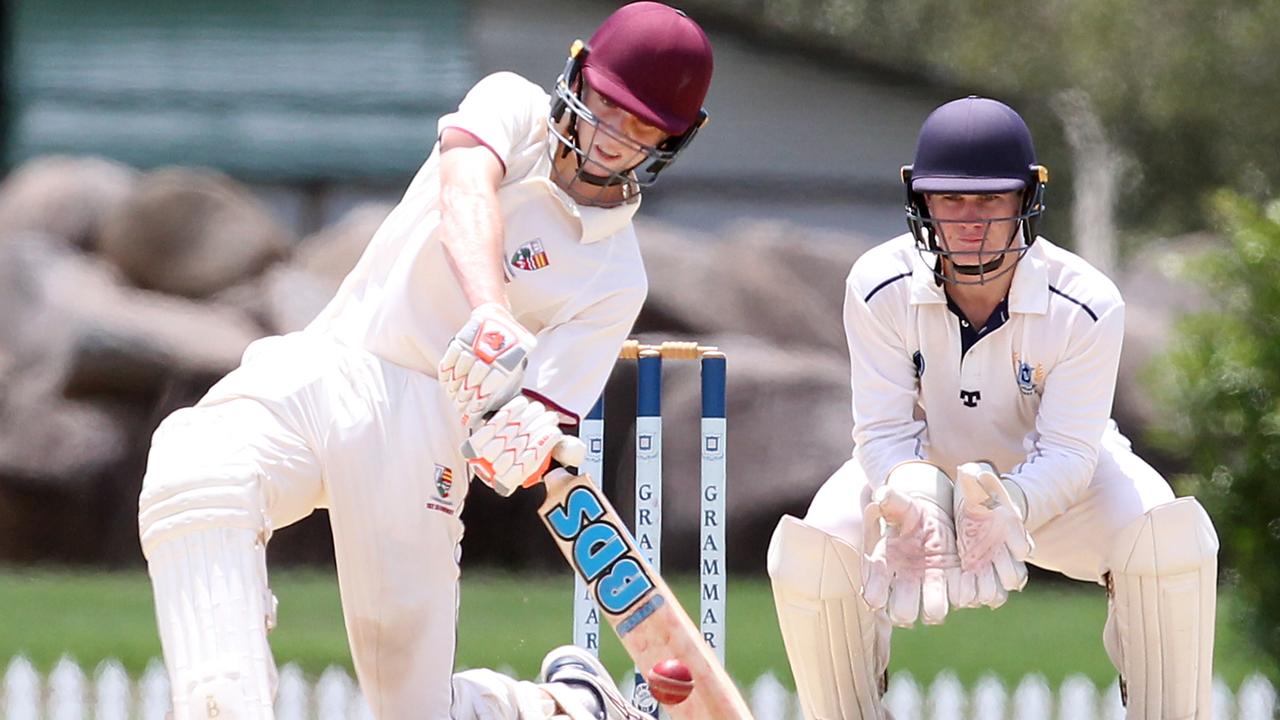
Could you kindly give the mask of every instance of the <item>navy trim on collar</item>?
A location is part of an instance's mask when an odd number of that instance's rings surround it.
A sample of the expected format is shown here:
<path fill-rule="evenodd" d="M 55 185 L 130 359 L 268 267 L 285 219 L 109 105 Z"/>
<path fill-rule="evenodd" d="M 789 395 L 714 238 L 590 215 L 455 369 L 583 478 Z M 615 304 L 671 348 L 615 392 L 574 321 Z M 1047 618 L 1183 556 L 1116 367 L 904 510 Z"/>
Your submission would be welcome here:
<path fill-rule="evenodd" d="M 1007 296 L 1001 300 L 981 328 L 976 328 L 970 323 L 956 303 L 947 295 L 947 308 L 957 317 L 960 325 L 961 349 L 961 359 L 980 340 L 1001 327 L 1006 323 L 1009 317 L 1008 300 Z"/>
<path fill-rule="evenodd" d="M 882 289 L 901 279 L 912 276 L 912 271 L 907 271 L 884 281 L 871 290 L 864 298 L 864 302 L 869 302 L 872 297 Z"/>
<path fill-rule="evenodd" d="M 1059 290 L 1050 284 L 1049 290 L 1053 293 L 1081 307 L 1091 318 L 1095 323 L 1098 319 L 1097 315 L 1087 304 L 1068 295 Z"/>

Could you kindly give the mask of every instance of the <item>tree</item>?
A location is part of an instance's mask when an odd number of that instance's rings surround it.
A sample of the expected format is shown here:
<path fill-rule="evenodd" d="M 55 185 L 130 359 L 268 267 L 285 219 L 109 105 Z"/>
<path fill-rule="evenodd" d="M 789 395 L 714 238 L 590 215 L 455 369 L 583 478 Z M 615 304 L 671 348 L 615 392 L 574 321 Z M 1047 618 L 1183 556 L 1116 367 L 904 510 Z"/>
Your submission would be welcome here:
<path fill-rule="evenodd" d="M 1041 0 L 1034 2 L 919 0 L 686 0 L 684 5 L 755 34 L 759 38 L 885 70 L 927 78 L 967 92 L 992 94 L 1013 104 L 1032 125 L 1042 157 L 1057 155 L 1048 130 L 1057 122 L 1045 103 L 1065 91 L 1085 94 L 1111 139 L 1136 163 L 1120 182 L 1125 207 L 1120 222 L 1153 235 L 1204 228 L 1201 200 L 1215 188 L 1229 187 L 1255 198 L 1272 196 L 1280 185 L 1280 167 L 1264 149 L 1280 145 L 1280 114 L 1274 110 L 1280 87 L 1280 3 L 1251 0 L 1190 1 L 1153 4 L 1144 0 Z M 1057 176 L 1067 168 L 1051 167 Z"/>
<path fill-rule="evenodd" d="M 1224 191 L 1212 197 L 1212 213 L 1225 231 L 1227 243 L 1194 264 L 1199 278 L 1217 303 L 1216 309 L 1184 318 L 1171 351 L 1154 369 L 1157 393 L 1167 409 L 1155 439 L 1187 459 L 1188 473 L 1175 479 L 1180 491 L 1195 494 L 1208 509 L 1220 537 L 1227 580 L 1238 587 L 1252 635 L 1266 654 L 1280 662 L 1280 565 L 1280 266 L 1280 199 L 1263 208 L 1238 194 Z"/>

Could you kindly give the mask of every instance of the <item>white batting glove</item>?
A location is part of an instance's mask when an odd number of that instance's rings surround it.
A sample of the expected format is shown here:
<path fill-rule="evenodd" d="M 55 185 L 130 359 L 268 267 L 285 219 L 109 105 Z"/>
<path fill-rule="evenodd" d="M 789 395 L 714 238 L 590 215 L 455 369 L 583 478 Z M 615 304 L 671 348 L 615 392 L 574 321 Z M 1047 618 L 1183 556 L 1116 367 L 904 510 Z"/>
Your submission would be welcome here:
<path fill-rule="evenodd" d="M 438 365 L 437 378 L 458 410 L 464 427 L 470 427 L 517 395 L 521 387 L 528 356 L 536 346 L 536 338 L 517 321 L 505 307 L 495 303 L 486 303 L 473 310 L 468 321 L 450 342 Z"/>
<path fill-rule="evenodd" d="M 957 473 L 954 511 L 962 572 L 961 587 L 958 598 L 962 607 L 985 605 L 994 608 L 1005 603 L 1009 592 L 1021 590 L 1026 584 L 1028 573 L 1025 563 L 1035 545 L 1025 528 L 1026 504 L 1025 497 L 1017 486 L 1002 480 L 991 463 L 979 461 L 959 465 Z"/>
<path fill-rule="evenodd" d="M 872 609 L 885 609 L 893 625 L 912 626 L 923 611 L 924 624 L 940 624 L 945 618 L 959 585 L 960 569 L 954 526 L 951 515 L 952 482 L 940 468 L 924 461 L 909 461 L 898 465 L 890 473 L 885 485 L 875 490 L 872 501 L 864 510 L 864 528 L 863 597 Z"/>
<path fill-rule="evenodd" d="M 558 412 L 547 410 L 542 403 L 518 395 L 481 425 L 460 447 L 471 472 L 505 498 L 521 487 L 529 487 L 541 481 L 553 458 L 570 467 L 580 465 L 585 455 L 585 445 L 578 438 L 564 435 L 560 429 Z"/>

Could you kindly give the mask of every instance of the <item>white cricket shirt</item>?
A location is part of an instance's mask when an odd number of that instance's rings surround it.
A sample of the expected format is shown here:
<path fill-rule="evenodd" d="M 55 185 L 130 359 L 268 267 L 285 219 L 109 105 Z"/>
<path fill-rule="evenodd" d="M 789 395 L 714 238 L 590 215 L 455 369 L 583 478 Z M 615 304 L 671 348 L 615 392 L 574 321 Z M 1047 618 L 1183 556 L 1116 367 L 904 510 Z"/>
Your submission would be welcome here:
<path fill-rule="evenodd" d="M 647 294 L 647 281 L 631 220 L 639 201 L 608 209 L 577 205 L 549 179 L 548 133 L 549 97 L 542 89 L 514 73 L 498 73 L 482 79 L 465 97 L 457 111 L 440 118 L 437 129 L 455 128 L 467 132 L 488 147 L 502 163 L 505 173 L 498 193 L 504 226 L 504 272 L 514 316 L 539 339 L 526 373 L 525 386 L 574 419 L 583 416 L 598 396 Z M 434 376 L 447 343 L 469 318 L 470 309 L 437 234 L 440 222 L 439 143 L 375 235 L 363 255 L 328 305 L 306 329 L 364 349 L 391 362 Z"/>
<path fill-rule="evenodd" d="M 931 460 L 953 476 L 958 464 L 977 459 L 988 459 L 1025 491 L 1028 503 L 1027 527 L 1033 529 L 1072 506 L 1090 483 L 1110 414 L 1123 335 L 1124 305 L 1115 284 L 1081 258 L 1039 237 L 1018 264 L 1007 299 L 993 314 L 985 328 L 974 328 L 950 305 L 929 264 L 917 252 L 912 235 L 906 233 L 865 253 L 854 265 L 846 282 L 845 323 L 852 364 L 855 455 L 873 486 L 880 486 L 895 463 L 914 458 Z"/>

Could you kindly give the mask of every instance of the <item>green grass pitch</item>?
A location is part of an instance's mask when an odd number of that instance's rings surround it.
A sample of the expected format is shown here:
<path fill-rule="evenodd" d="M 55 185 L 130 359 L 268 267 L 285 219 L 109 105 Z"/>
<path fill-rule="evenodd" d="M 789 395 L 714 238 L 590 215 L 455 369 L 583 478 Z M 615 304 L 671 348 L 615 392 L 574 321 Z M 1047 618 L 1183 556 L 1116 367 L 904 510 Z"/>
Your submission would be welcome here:
<path fill-rule="evenodd" d="M 941 670 L 951 669 L 966 686 L 988 672 L 1011 684 L 1029 672 L 1041 672 L 1055 687 L 1066 675 L 1079 672 L 1104 687 L 1116 678 L 1099 639 L 1105 615 L 1105 594 L 1099 586 L 1034 582 L 997 611 L 983 609 L 952 612 L 943 626 L 895 630 L 891 671 L 907 670 L 918 680 L 928 680 Z M 65 653 L 89 670 L 104 658 L 115 657 L 136 677 L 159 652 L 149 583 L 144 572 L 74 573 L 0 568 L 0 604 L 5 616 L 0 625 L 0 666 L 17 654 L 25 654 L 44 673 Z M 532 679 L 546 650 L 571 641 L 571 575 L 564 574 L 516 575 L 464 571 L 457 660 L 460 667 L 495 667 Z M 296 662 L 312 678 L 330 664 L 351 668 L 335 579 L 329 570 L 286 570 L 273 573 L 272 584 L 280 603 L 280 624 L 270 637 L 278 663 Z M 791 687 L 767 579 L 753 576 L 729 578 L 727 632 L 728 668 L 740 682 L 749 682 L 770 670 Z M 1276 678 L 1276 670 L 1251 649 L 1233 618 L 1234 600 L 1226 589 L 1220 601 L 1215 672 L 1234 687 L 1255 670 Z M 603 658 L 615 675 L 623 675 L 630 665 L 617 641 L 606 631 Z M 689 610 L 697 607 L 696 579 L 677 576 L 671 584 Z"/>

